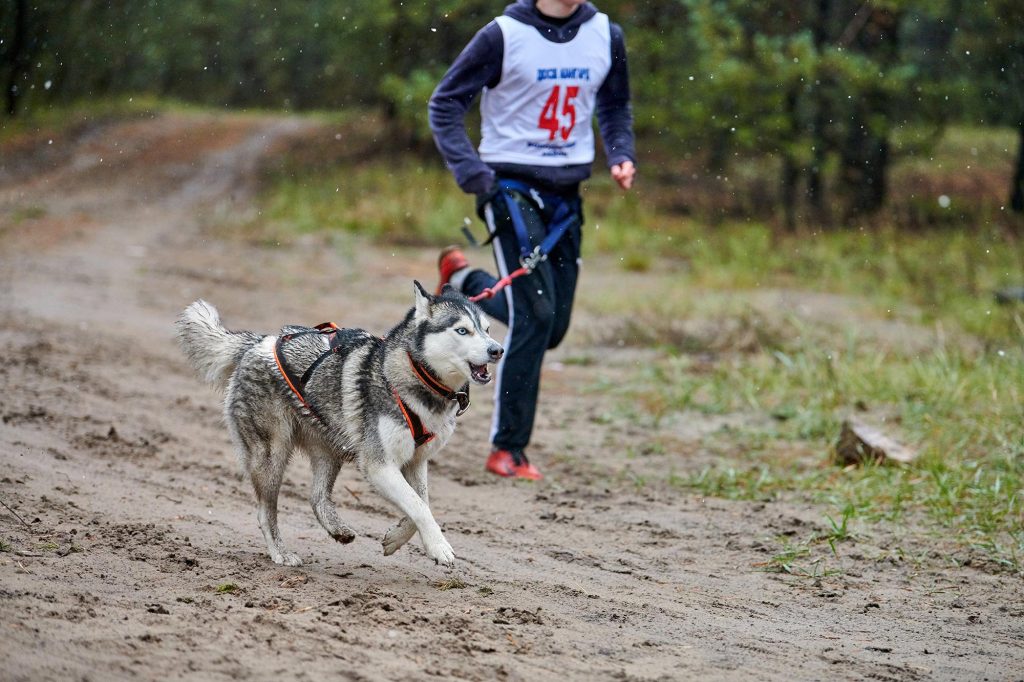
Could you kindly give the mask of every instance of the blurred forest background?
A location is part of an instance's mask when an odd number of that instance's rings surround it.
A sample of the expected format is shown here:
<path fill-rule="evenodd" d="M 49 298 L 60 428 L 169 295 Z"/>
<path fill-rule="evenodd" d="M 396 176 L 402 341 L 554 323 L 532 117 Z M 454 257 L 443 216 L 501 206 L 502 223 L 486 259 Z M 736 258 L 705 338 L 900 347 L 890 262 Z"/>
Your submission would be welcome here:
<path fill-rule="evenodd" d="M 667 211 L 716 220 L 738 217 L 773 218 L 781 226 L 852 224 L 877 215 L 888 203 L 887 223 L 908 227 L 1000 220 L 1010 211 L 1024 212 L 1024 4 L 1018 0 L 803 0 L 660 0 L 605 0 L 598 5 L 626 30 L 644 181 L 666 188 L 658 202 Z M 441 74 L 477 29 L 502 10 L 502 2 L 476 0 L 405 2 L 397 0 L 178 0 L 1 0 L 0 5 L 0 72 L 6 117 L 118 94 L 150 95 L 209 106 L 295 110 L 373 110 L 380 113 L 381 141 L 412 153 L 434 154 L 426 120 L 426 100 Z M 929 166 L 936 144 L 951 132 L 962 165 L 944 170 L 945 189 L 913 170 Z M 990 146 L 1016 159 L 1012 173 L 993 168 Z M 893 169 L 903 162 L 908 174 L 893 178 Z M 999 136 L 976 136 L 983 129 L 999 129 Z M 902 187 L 897 201 L 891 201 L 894 182 Z"/>

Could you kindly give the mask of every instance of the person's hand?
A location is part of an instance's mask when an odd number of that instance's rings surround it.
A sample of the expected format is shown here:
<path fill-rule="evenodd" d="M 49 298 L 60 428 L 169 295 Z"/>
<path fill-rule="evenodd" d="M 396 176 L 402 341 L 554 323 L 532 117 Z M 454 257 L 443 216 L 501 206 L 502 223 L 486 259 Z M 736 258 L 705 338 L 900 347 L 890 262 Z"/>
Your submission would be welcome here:
<path fill-rule="evenodd" d="M 496 181 L 489 190 L 476 194 L 476 205 L 477 213 L 482 219 L 484 208 L 487 204 L 492 202 L 500 195 L 501 191 L 500 187 Z"/>
<path fill-rule="evenodd" d="M 625 161 L 621 163 L 613 165 L 610 169 L 611 176 L 623 190 L 629 190 L 632 186 L 636 170 L 633 161 Z"/>

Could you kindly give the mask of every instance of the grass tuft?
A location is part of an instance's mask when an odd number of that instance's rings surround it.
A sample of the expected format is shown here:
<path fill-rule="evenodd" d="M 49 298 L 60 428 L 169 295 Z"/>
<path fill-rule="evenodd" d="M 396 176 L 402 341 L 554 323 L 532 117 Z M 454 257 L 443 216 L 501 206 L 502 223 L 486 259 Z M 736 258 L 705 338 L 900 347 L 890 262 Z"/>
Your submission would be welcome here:
<path fill-rule="evenodd" d="M 453 577 L 435 582 L 434 584 L 437 589 L 444 591 L 455 589 L 465 589 L 469 585 L 459 578 Z"/>

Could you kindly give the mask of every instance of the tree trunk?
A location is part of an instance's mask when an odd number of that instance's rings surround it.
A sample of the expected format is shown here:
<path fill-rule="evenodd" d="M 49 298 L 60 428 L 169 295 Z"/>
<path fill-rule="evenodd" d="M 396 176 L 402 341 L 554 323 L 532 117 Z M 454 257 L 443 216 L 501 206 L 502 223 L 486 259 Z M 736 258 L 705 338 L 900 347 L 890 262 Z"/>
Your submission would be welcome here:
<path fill-rule="evenodd" d="M 789 232 L 794 232 L 796 228 L 796 218 L 797 186 L 800 174 L 800 169 L 796 162 L 788 155 L 783 158 L 782 181 L 780 191 L 784 217 L 784 227 Z"/>
<path fill-rule="evenodd" d="M 848 203 L 846 209 L 846 218 L 858 218 L 875 212 L 883 206 L 887 190 L 887 175 L 889 160 L 889 144 L 886 138 L 869 130 L 865 113 L 862 109 L 856 113 L 842 151 L 842 171 L 841 180 Z"/>
<path fill-rule="evenodd" d="M 1017 213 L 1024 213 L 1024 117 L 1022 117 L 1019 126 L 1019 138 L 1017 160 L 1011 191 L 1010 204 L 1013 211 Z"/>
<path fill-rule="evenodd" d="M 819 112 L 816 116 L 814 135 L 814 151 L 811 165 L 808 169 L 807 194 L 808 204 L 815 220 L 820 222 L 827 221 L 825 206 L 825 192 L 823 178 L 823 169 L 826 160 L 825 156 L 826 152 L 823 130 L 820 126 L 824 125 L 824 114 Z M 819 107 L 823 107 L 823 103 L 819 102 Z"/>
<path fill-rule="evenodd" d="M 823 172 L 828 151 L 827 129 L 829 122 L 828 102 L 824 90 L 826 86 L 824 73 L 820 73 L 813 91 L 814 113 L 811 134 L 813 153 L 811 165 L 807 170 L 807 202 L 814 220 L 818 222 L 826 222 Z M 820 56 L 824 50 L 828 40 L 828 30 L 831 20 L 833 0 L 818 0 L 816 14 L 812 33 L 815 46 Z"/>
<path fill-rule="evenodd" d="M 802 170 L 790 152 L 783 153 L 783 162 L 780 195 L 784 217 L 784 224 L 787 231 L 792 232 L 796 230 L 796 215 L 798 199 L 797 188 Z M 787 91 L 785 99 L 785 109 L 792 135 L 794 139 L 799 137 L 801 125 L 797 109 L 799 95 L 795 85 Z"/>
<path fill-rule="evenodd" d="M 846 218 L 858 218 L 875 212 L 884 205 L 887 189 L 887 176 L 890 157 L 890 148 L 887 130 L 872 130 L 869 124 L 871 117 L 880 115 L 887 121 L 893 120 L 892 103 L 884 89 L 869 87 L 866 92 L 861 92 L 850 114 L 848 131 L 841 150 L 841 183 L 847 200 Z M 857 32 L 851 48 L 872 58 L 880 71 L 897 62 L 900 14 L 891 9 L 876 7 L 864 3 L 871 10 L 864 30 Z"/>
<path fill-rule="evenodd" d="M 730 145 L 730 132 L 726 129 L 716 129 L 711 132 L 710 146 L 707 164 L 707 169 L 709 173 L 720 174 L 724 173 L 727 167 L 727 162 Z"/>
<path fill-rule="evenodd" d="M 28 60 L 27 52 L 28 46 L 27 23 L 27 0 L 15 0 L 14 7 L 14 30 L 9 54 L 10 69 L 5 87 L 5 106 L 7 115 L 12 117 L 16 115 L 21 92 L 18 86 L 18 81 Z"/>

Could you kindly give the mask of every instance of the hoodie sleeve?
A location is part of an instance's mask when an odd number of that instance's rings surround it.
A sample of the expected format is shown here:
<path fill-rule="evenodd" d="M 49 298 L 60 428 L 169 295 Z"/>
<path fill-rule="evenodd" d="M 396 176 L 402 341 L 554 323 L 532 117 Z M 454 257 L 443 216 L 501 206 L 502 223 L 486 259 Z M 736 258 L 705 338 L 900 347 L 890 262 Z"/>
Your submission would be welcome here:
<path fill-rule="evenodd" d="M 596 111 L 600 133 L 604 143 L 609 167 L 623 162 L 627 160 L 636 162 L 632 112 L 624 35 L 620 26 L 613 23 L 611 27 L 611 41 L 612 63 L 609 73 L 598 92 Z"/>
<path fill-rule="evenodd" d="M 492 21 L 477 33 L 451 66 L 433 93 L 429 103 L 429 121 L 436 145 L 460 187 L 467 193 L 482 194 L 489 192 L 495 181 L 495 172 L 481 160 L 465 128 L 465 115 L 483 87 L 495 87 L 500 80 L 503 56 L 503 39 L 500 27 Z"/>

